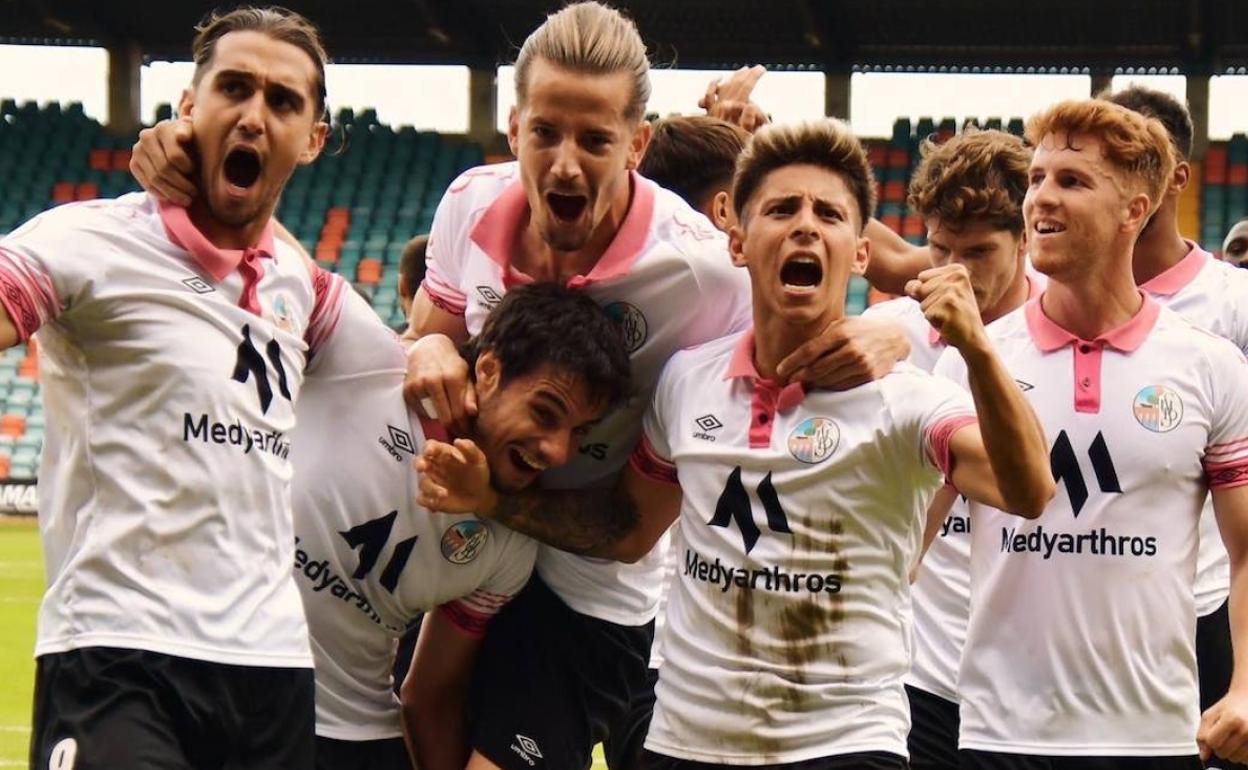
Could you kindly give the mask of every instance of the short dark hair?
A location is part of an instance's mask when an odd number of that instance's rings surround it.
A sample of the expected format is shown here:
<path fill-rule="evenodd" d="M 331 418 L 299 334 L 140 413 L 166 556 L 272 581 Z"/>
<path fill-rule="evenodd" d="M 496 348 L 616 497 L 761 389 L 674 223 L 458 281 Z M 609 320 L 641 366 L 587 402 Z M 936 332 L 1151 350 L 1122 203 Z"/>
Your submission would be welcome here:
<path fill-rule="evenodd" d="M 749 139 L 749 134 L 739 126 L 711 116 L 670 116 L 655 122 L 653 136 L 637 172 L 678 195 L 693 207 L 700 209 L 712 194 L 721 190 L 730 190 L 736 162 Z"/>
<path fill-rule="evenodd" d="M 324 119 L 326 107 L 325 69 L 328 58 L 320 33 L 314 24 L 302 15 L 279 6 L 263 7 L 242 6 L 226 12 L 213 11 L 196 28 L 197 34 L 192 44 L 192 56 L 195 66 L 193 82 L 198 83 L 204 70 L 211 65 L 217 41 L 229 33 L 243 31 L 260 32 L 276 40 L 292 44 L 306 53 L 315 65 L 317 74 L 314 89 L 318 116 Z"/>
<path fill-rule="evenodd" d="M 876 194 L 873 173 L 865 150 L 846 123 L 832 118 L 795 123 L 766 125 L 755 134 L 737 164 L 733 187 L 733 205 L 738 218 L 743 220 L 745 208 L 765 178 L 774 170 L 793 165 L 813 165 L 838 174 L 842 177 L 856 203 L 860 217 L 857 228 L 860 233 L 875 210 Z"/>
<path fill-rule="evenodd" d="M 401 280 L 401 285 L 406 289 L 405 299 L 412 300 L 426 273 L 426 255 L 429 239 L 428 234 L 421 234 L 410 239 L 404 247 L 401 254 L 399 266 L 399 273 Z"/>
<path fill-rule="evenodd" d="M 1121 91 L 1103 96 L 1106 100 L 1145 116 L 1154 118 L 1161 122 L 1168 134 L 1181 161 L 1189 159 L 1192 150 L 1194 129 L 1189 110 L 1180 100 L 1167 93 L 1138 85 L 1133 85 Z"/>
<path fill-rule="evenodd" d="M 501 383 L 529 374 L 544 366 L 571 372 L 584 380 L 591 398 L 613 406 L 625 399 L 631 388 L 630 364 L 622 332 L 604 310 L 585 294 L 554 283 L 535 283 L 512 288 L 489 314 L 480 333 L 469 341 L 461 351 L 472 373 L 480 353 L 492 352 L 501 364 Z"/>

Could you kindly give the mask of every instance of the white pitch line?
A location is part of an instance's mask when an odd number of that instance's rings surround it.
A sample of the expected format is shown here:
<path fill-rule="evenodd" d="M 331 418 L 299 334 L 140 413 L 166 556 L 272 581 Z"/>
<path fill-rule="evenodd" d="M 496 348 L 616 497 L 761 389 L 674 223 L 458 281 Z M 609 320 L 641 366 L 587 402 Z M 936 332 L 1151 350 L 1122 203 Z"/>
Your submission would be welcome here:
<path fill-rule="evenodd" d="M 0 732 L 25 733 L 30 733 L 30 726 L 16 725 L 0 725 Z"/>

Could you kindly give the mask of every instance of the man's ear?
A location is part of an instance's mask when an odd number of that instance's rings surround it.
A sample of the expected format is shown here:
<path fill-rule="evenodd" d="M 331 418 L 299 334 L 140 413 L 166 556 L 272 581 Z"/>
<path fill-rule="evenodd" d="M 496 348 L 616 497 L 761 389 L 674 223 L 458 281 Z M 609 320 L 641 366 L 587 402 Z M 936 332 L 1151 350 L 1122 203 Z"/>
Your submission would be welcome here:
<path fill-rule="evenodd" d="M 476 381 L 475 386 L 478 398 L 491 395 L 499 386 L 501 378 L 501 364 L 497 357 L 490 351 L 479 353 L 475 366 Z"/>
<path fill-rule="evenodd" d="M 731 227 L 728 232 L 729 239 L 729 250 L 732 264 L 737 267 L 746 267 L 748 264 L 748 259 L 744 251 L 744 241 L 746 236 L 745 231 L 740 221 L 738 224 Z"/>
<path fill-rule="evenodd" d="M 518 147 L 519 127 L 520 121 L 518 111 L 518 106 L 513 105 L 510 110 L 508 120 L 507 138 L 510 151 L 514 157 L 519 157 Z"/>
<path fill-rule="evenodd" d="M 188 87 L 183 89 L 181 97 L 179 101 L 177 117 L 181 118 L 190 117 L 194 103 L 194 92 L 192 88 Z"/>
<path fill-rule="evenodd" d="M 1124 229 L 1130 232 L 1139 232 L 1147 222 L 1153 213 L 1152 203 L 1148 195 L 1144 193 L 1137 193 L 1127 201 L 1126 210 L 1126 219 L 1123 223 Z"/>
<path fill-rule="evenodd" d="M 851 264 L 851 274 L 861 276 L 865 275 L 867 267 L 869 264 L 872 244 L 869 238 L 862 236 L 858 240 L 853 262 Z"/>
<path fill-rule="evenodd" d="M 731 205 L 730 194 L 726 191 L 721 190 L 715 194 L 711 206 L 711 220 L 714 226 L 723 232 L 727 233 L 731 226 L 731 218 L 730 209 Z"/>
<path fill-rule="evenodd" d="M 629 154 L 626 163 L 626 168 L 633 170 L 638 168 L 643 159 L 653 134 L 653 125 L 648 121 L 643 120 L 636 128 L 632 136 Z"/>
<path fill-rule="evenodd" d="M 307 146 L 298 158 L 299 165 L 308 165 L 315 161 L 322 151 L 324 147 L 330 128 L 328 124 L 319 120 L 313 127 L 312 131 L 309 136 L 309 141 Z"/>
<path fill-rule="evenodd" d="M 1189 161 L 1180 161 L 1176 166 L 1171 182 L 1170 189 L 1176 193 L 1181 193 L 1190 184 L 1192 170 Z"/>

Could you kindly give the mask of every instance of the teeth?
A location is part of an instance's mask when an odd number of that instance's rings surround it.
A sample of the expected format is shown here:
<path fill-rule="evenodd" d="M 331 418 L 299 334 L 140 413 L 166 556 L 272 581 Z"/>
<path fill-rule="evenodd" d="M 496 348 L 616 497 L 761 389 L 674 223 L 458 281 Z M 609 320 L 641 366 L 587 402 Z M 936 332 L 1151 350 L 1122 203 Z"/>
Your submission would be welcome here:
<path fill-rule="evenodd" d="M 1046 234 L 1064 231 L 1065 227 L 1059 224 L 1045 221 L 1047 222 L 1038 222 L 1035 229 L 1039 234 Z"/>
<path fill-rule="evenodd" d="M 517 448 L 516 452 L 522 461 L 532 469 L 538 471 L 543 471 L 547 468 L 538 458 L 522 449 Z"/>

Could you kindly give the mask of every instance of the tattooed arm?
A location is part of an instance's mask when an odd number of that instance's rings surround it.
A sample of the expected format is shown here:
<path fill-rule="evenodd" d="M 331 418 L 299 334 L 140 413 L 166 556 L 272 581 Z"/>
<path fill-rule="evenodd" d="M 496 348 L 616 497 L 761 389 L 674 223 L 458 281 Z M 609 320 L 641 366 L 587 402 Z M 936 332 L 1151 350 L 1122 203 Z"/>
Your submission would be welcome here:
<path fill-rule="evenodd" d="M 598 489 L 552 490 L 533 488 L 517 493 L 501 493 L 489 483 L 489 472 L 484 455 L 470 440 L 458 439 L 453 446 L 430 440 L 416 466 L 421 475 L 418 503 L 431 510 L 449 513 L 474 513 L 484 519 L 492 520 L 553 547 L 573 553 L 634 563 L 649 553 L 680 512 L 681 492 L 673 480 L 662 480 L 639 470 L 633 462 L 626 466 L 616 486 Z"/>

